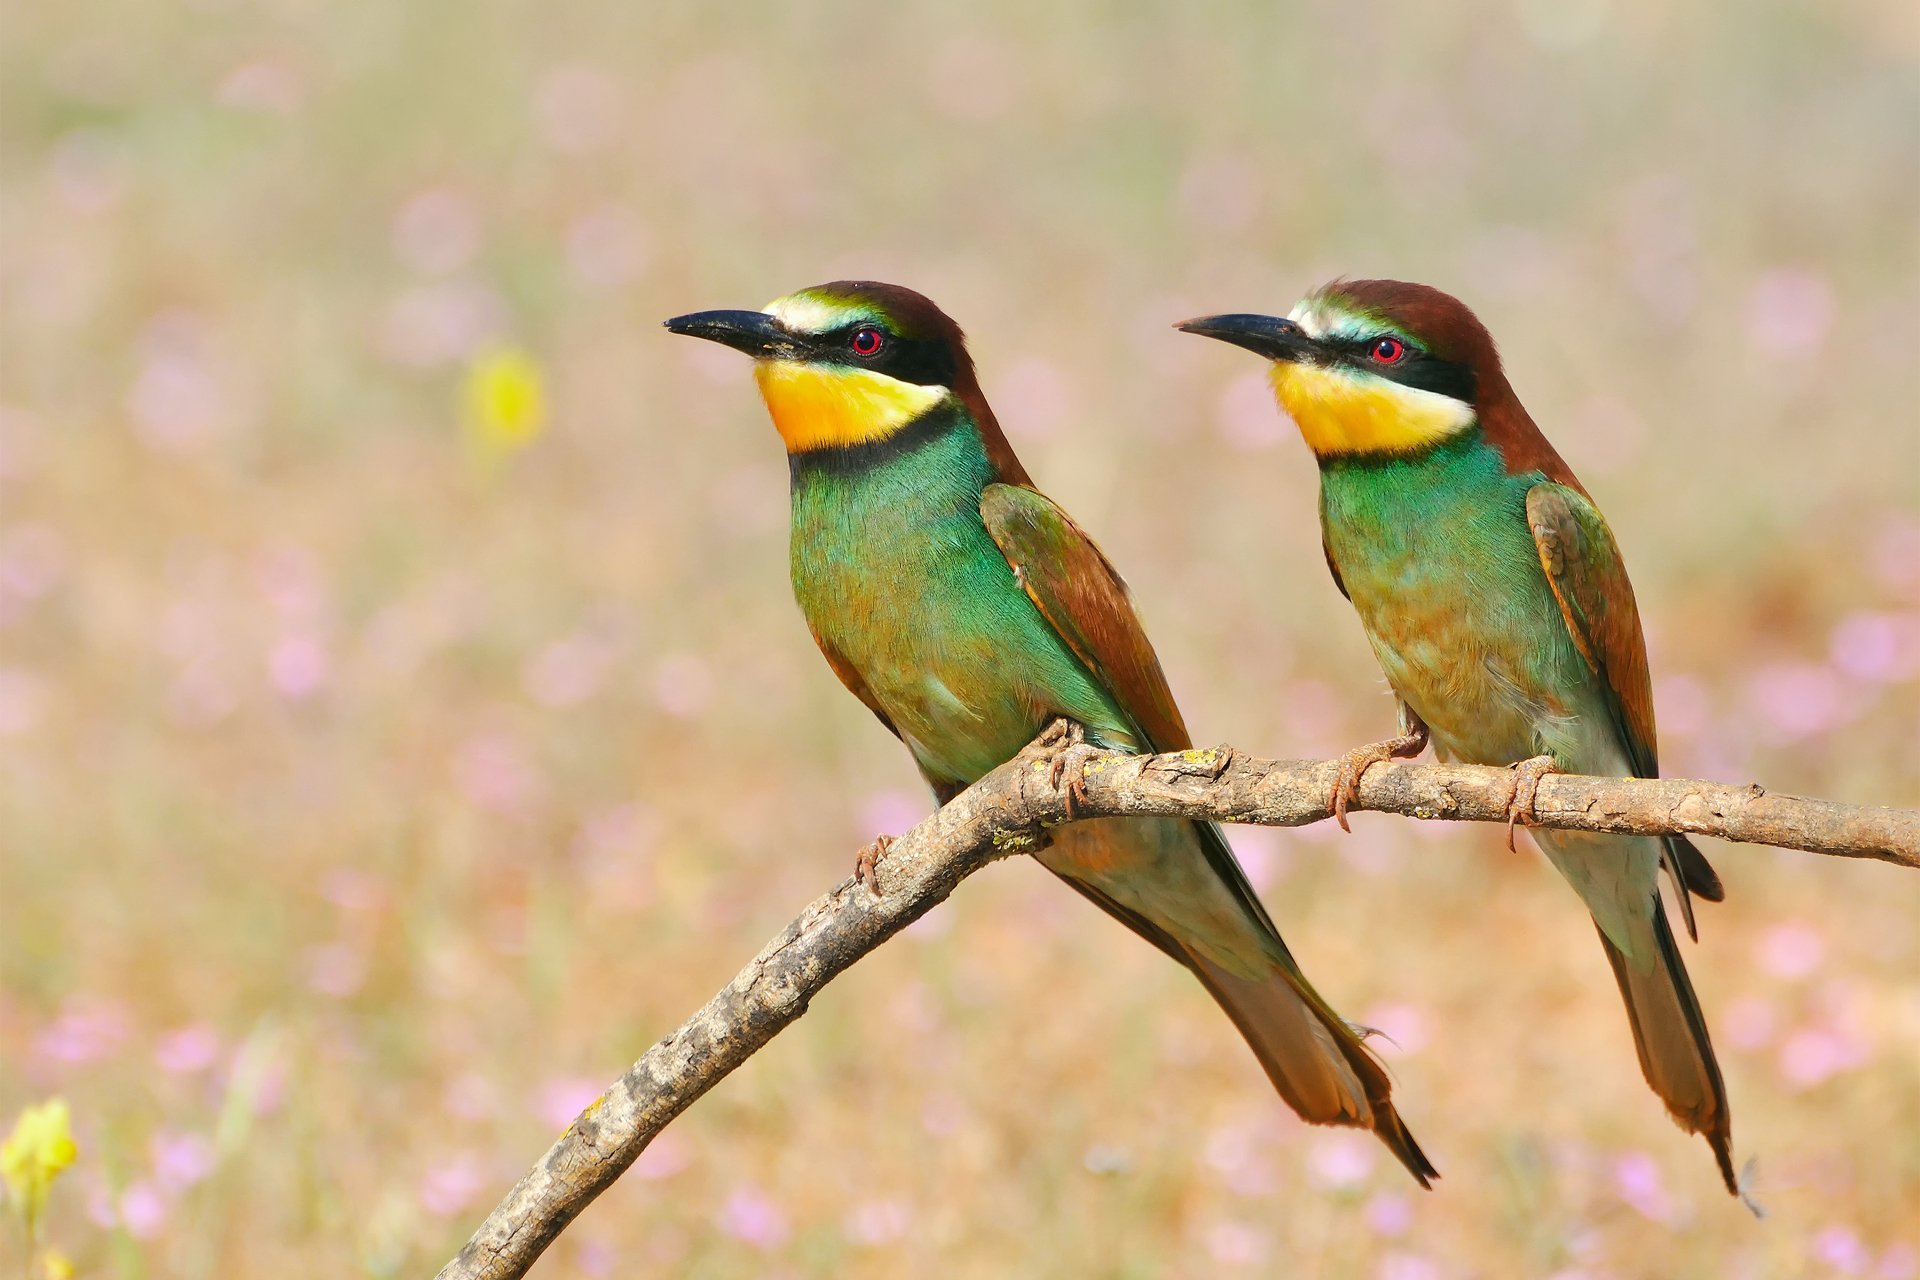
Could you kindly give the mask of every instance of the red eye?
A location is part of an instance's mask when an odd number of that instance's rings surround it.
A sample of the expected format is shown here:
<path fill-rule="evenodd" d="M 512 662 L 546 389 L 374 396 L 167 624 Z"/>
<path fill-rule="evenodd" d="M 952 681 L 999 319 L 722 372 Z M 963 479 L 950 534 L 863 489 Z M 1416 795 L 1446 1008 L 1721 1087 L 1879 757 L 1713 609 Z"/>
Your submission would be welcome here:
<path fill-rule="evenodd" d="M 1369 353 L 1375 362 L 1383 364 L 1394 364 L 1403 359 L 1407 349 L 1403 342 L 1393 337 L 1384 337 L 1375 342 Z"/>
<path fill-rule="evenodd" d="M 857 354 L 864 357 L 871 357 L 880 351 L 884 343 L 884 337 L 879 329 L 872 327 L 863 327 L 854 331 L 849 341 L 852 350 Z"/>

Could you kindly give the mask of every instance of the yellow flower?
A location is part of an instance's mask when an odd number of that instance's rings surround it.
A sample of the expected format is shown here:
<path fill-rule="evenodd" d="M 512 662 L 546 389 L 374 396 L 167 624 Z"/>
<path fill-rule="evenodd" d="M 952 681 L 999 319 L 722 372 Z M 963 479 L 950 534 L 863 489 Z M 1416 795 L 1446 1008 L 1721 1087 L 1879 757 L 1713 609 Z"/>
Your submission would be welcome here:
<path fill-rule="evenodd" d="M 75 1265 L 68 1256 L 59 1250 L 49 1248 L 42 1255 L 43 1280 L 71 1280 L 77 1271 Z"/>
<path fill-rule="evenodd" d="M 77 1157 L 77 1147 L 71 1135 L 68 1103 L 57 1097 L 21 1113 L 10 1136 L 0 1148 L 0 1179 L 4 1180 L 10 1199 L 23 1217 L 30 1238 L 35 1236 L 51 1184 Z"/>
<path fill-rule="evenodd" d="M 479 355 L 467 369 L 464 391 L 465 423 L 469 442 L 482 462 L 493 465 L 523 450 L 544 432 L 546 413 L 542 371 L 529 354 L 517 348 L 500 348 Z"/>

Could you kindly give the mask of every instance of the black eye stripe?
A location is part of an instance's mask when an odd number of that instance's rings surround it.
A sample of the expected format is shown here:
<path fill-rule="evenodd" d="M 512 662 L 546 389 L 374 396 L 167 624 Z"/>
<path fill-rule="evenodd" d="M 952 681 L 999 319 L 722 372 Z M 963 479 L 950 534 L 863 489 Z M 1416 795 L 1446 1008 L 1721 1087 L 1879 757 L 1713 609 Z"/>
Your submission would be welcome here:
<path fill-rule="evenodd" d="M 1333 350 L 1345 361 L 1374 375 L 1417 389 L 1431 391 L 1471 404 L 1476 395 L 1476 379 L 1468 366 L 1443 360 L 1395 334 L 1376 334 L 1365 338 L 1333 338 L 1324 340 L 1324 345 Z M 1386 336 L 1404 343 L 1404 355 L 1395 363 L 1383 364 L 1370 358 L 1374 346 Z"/>
<path fill-rule="evenodd" d="M 945 341 L 912 338 L 893 332 L 885 324 L 863 319 L 814 336 L 809 343 L 823 361 L 848 363 L 905 381 L 922 385 L 952 387 L 958 371 L 953 352 Z M 881 336 L 880 348 L 869 356 L 852 345 L 861 330 L 873 330 Z"/>

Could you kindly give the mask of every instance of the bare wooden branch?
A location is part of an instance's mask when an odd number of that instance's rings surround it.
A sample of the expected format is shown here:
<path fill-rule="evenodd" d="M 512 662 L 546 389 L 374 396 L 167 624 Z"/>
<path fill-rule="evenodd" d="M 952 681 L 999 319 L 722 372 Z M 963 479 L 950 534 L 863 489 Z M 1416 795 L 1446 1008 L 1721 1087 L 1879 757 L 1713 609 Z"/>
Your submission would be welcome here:
<path fill-rule="evenodd" d="M 811 904 L 690 1020 L 652 1047 L 582 1114 L 490 1214 L 438 1280 L 501 1280 L 522 1275 L 582 1209 L 624 1172 L 666 1124 L 803 1013 L 812 997 L 839 973 L 948 896 L 960 881 L 995 859 L 1039 847 L 1047 829 L 1069 820 L 1065 797 L 1049 783 L 1051 753 L 1033 747 L 984 778 L 895 842 L 878 868 L 881 897 L 847 881 Z M 1920 868 L 1920 811 L 1847 805 L 1710 782 L 1550 776 L 1542 780 L 1535 802 L 1536 826 L 1612 833 L 1705 835 Z M 1277 826 L 1302 825 L 1326 818 L 1337 762 L 1258 760 L 1225 747 L 1149 757 L 1096 755 L 1084 763 L 1085 801 L 1074 805 L 1074 818 L 1159 815 Z M 1509 770 L 1480 766 L 1380 763 L 1366 773 L 1352 808 L 1419 818 L 1505 822 L 1515 777 Z"/>

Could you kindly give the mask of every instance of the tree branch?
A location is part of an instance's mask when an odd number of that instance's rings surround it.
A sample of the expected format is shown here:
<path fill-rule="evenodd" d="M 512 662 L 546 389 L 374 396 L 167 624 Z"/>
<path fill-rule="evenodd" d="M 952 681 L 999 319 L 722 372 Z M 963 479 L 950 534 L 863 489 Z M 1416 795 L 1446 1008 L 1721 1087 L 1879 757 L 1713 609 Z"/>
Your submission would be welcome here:
<path fill-rule="evenodd" d="M 881 897 L 847 881 L 811 904 L 690 1020 L 652 1047 L 579 1117 L 490 1214 L 438 1280 L 501 1280 L 521 1276 L 585 1206 L 624 1172 L 665 1125 L 807 1010 L 809 1000 L 838 974 L 948 896 L 960 881 L 995 859 L 1041 847 L 1046 829 L 1069 820 L 1065 796 L 1049 783 L 1050 752 L 1032 747 L 984 778 L 895 842 L 878 867 Z M 1847 805 L 1710 782 L 1549 775 L 1535 797 L 1536 826 L 1607 833 L 1703 835 L 1920 868 L 1920 811 Z M 1326 818 L 1337 762 L 1261 760 L 1223 747 L 1148 757 L 1095 754 L 1084 764 L 1085 799 L 1071 816 L 1171 816 L 1277 826 L 1302 825 Z M 1367 770 L 1352 808 L 1419 818 L 1505 822 L 1515 775 L 1500 767 L 1384 763 Z"/>

